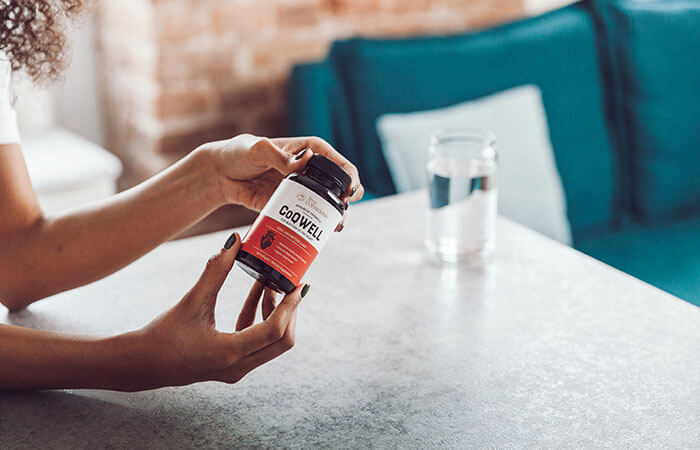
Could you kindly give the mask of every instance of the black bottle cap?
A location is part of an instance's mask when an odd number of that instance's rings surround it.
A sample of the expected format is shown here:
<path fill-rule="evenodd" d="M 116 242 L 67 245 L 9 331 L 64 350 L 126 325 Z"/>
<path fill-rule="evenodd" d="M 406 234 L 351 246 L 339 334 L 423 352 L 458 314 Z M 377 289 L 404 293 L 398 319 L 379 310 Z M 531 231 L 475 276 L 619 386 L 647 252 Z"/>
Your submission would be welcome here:
<path fill-rule="evenodd" d="M 334 181 L 337 185 L 341 187 L 341 192 L 347 191 L 351 184 L 352 180 L 351 176 L 344 170 L 330 159 L 322 155 L 315 154 L 309 161 L 307 165 L 308 168 L 314 168 L 324 173 Z"/>

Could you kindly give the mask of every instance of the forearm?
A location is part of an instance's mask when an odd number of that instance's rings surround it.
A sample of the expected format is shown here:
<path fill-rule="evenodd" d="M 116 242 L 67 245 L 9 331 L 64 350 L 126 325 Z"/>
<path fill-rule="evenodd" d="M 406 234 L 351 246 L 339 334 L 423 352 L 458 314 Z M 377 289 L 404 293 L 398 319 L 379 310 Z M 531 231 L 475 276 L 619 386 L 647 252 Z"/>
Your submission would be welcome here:
<path fill-rule="evenodd" d="M 0 325 L 0 391 L 83 388 L 91 388 L 130 391 L 159 387 L 155 381 L 149 349 L 139 332 L 125 334 L 105 339 L 88 339 L 5 325 Z"/>
<path fill-rule="evenodd" d="M 127 265 L 184 229 L 200 220 L 223 203 L 218 183 L 216 170 L 206 161 L 207 155 L 196 152 L 142 184 L 100 203 L 54 217 L 45 218 L 29 227 L 0 249 L 0 298 L 11 306 L 21 307 L 35 300 L 97 280 Z"/>

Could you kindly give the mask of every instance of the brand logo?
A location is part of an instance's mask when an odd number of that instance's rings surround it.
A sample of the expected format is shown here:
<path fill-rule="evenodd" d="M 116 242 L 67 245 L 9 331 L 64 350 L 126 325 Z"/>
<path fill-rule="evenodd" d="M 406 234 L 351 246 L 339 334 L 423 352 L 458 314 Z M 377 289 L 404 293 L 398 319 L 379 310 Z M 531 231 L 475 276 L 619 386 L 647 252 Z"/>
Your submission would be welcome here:
<path fill-rule="evenodd" d="M 271 246 L 275 239 L 276 235 L 275 231 L 269 230 L 261 237 L 260 243 L 261 249 L 265 250 L 266 249 Z"/>
<path fill-rule="evenodd" d="M 301 192 L 297 194 L 297 200 L 304 202 L 306 199 L 306 195 L 303 193 Z"/>
<path fill-rule="evenodd" d="M 318 205 L 315 199 L 310 196 L 306 199 L 305 205 L 317 213 L 321 215 L 324 219 L 328 219 L 328 214 Z"/>

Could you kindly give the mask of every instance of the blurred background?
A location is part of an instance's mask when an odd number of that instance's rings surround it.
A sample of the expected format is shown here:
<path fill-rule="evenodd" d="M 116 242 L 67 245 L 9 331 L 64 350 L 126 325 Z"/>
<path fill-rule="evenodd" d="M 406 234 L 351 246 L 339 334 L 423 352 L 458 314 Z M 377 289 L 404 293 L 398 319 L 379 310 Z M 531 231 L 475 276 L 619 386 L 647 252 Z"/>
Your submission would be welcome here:
<path fill-rule="evenodd" d="M 38 88 L 26 82 L 19 82 L 17 106 L 25 146 L 52 147 L 52 159 L 42 162 L 42 150 L 25 149 L 31 170 L 43 179 L 33 181 L 47 210 L 55 210 L 104 196 L 110 191 L 94 177 L 112 180 L 117 172 L 116 189 L 122 190 L 135 185 L 173 163 L 203 142 L 230 137 L 245 132 L 268 136 L 289 135 L 287 88 L 291 68 L 296 64 L 324 59 L 333 40 L 354 36 L 401 37 L 453 33 L 482 28 L 550 10 L 568 2 L 560 0 L 282 0 L 129 0 L 100 0 L 92 10 L 72 25 L 70 32 L 70 65 L 62 81 L 48 88 Z M 54 130 L 59 127 L 107 150 L 118 157 L 123 167 L 120 172 L 109 158 L 100 157 L 83 141 L 82 167 L 61 173 L 70 178 L 70 172 L 95 172 L 72 175 L 82 180 L 56 180 L 53 174 L 58 143 L 44 135 L 47 128 Z M 220 211 L 189 234 L 248 222 L 252 215 Z M 76 148 L 76 141 L 62 135 L 64 146 Z M 65 191 L 67 186 L 74 186 L 71 196 L 52 194 Z M 74 187 L 82 182 L 90 187 Z"/>

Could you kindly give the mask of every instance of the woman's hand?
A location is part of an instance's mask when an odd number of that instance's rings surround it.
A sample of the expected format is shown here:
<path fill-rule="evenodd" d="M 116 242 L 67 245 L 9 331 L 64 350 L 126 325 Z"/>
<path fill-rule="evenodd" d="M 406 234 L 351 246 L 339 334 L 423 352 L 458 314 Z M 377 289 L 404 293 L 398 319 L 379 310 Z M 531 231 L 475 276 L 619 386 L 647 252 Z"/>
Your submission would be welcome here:
<path fill-rule="evenodd" d="M 5 325 L 0 326 L 0 391 L 79 388 L 93 388 L 126 391 L 136 391 L 211 380 L 235 383 L 252 370 L 282 354 L 294 345 L 297 306 L 308 291 L 310 285 L 303 285 L 287 296 L 276 307 L 276 294 L 256 282 L 251 290 L 239 316 L 235 333 L 223 333 L 216 330 L 214 312 L 217 295 L 233 264 L 241 243 L 238 235 L 234 233 L 218 255 L 211 258 L 199 280 L 176 306 L 141 330 L 101 339 L 93 339 Z M 263 322 L 253 325 L 257 307 L 262 295 Z"/>
<path fill-rule="evenodd" d="M 152 358 L 146 379 L 134 381 L 138 390 L 173 385 L 183 385 L 209 380 L 235 383 L 255 368 L 275 358 L 290 349 L 294 344 L 297 306 L 308 291 L 310 285 L 302 285 L 276 305 L 276 294 L 258 282 L 252 287 L 239 315 L 235 333 L 217 332 L 214 311 L 218 293 L 233 265 L 240 246 L 240 238 L 235 233 L 227 243 L 228 247 L 209 260 L 203 273 L 195 285 L 176 306 L 138 333 Z M 261 297 L 263 322 L 253 325 L 257 307 Z"/>
<path fill-rule="evenodd" d="M 352 184 L 343 197 L 345 203 L 360 200 L 364 192 L 359 176 L 357 168 L 325 141 L 317 137 L 283 138 L 270 139 L 246 134 L 228 140 L 213 142 L 203 145 L 199 150 L 209 154 L 219 174 L 221 193 L 225 202 L 239 204 L 258 211 L 262 209 L 283 178 L 290 173 L 303 169 L 314 153 L 324 155 L 338 164 L 352 177 Z"/>

